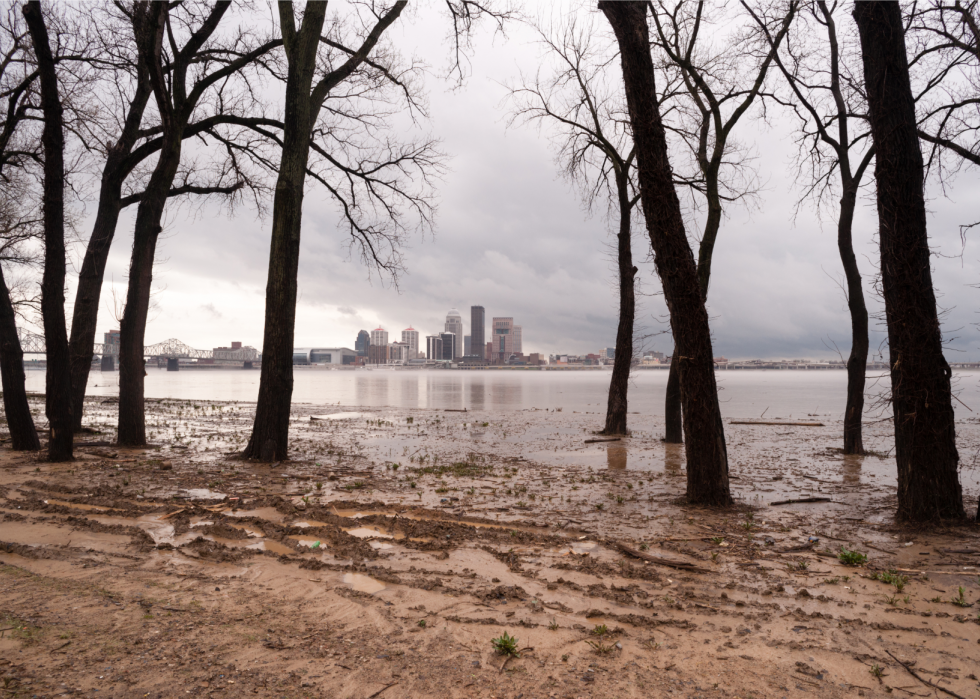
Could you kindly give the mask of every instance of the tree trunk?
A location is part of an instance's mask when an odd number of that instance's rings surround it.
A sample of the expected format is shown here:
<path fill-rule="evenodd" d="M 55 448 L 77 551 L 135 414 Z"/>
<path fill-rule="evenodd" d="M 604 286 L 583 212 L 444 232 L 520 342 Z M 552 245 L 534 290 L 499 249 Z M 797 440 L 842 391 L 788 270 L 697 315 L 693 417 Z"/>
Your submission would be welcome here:
<path fill-rule="evenodd" d="M 665 400 L 665 443 L 683 444 L 682 405 L 678 367 L 678 353 L 676 340 L 668 372 L 668 377 Z"/>
<path fill-rule="evenodd" d="M 13 449 L 20 451 L 38 451 L 41 447 L 27 398 L 25 387 L 25 374 L 23 364 L 23 353 L 17 332 L 15 314 L 1 267 L 0 269 L 0 376 L 2 383 L 4 409 Z"/>
<path fill-rule="evenodd" d="M 325 16 L 323 7 L 318 4 L 308 5 L 299 37 L 308 41 L 286 42 L 288 73 L 286 89 L 282 156 L 273 205 L 273 225 L 266 296 L 265 320 L 259 394 L 252 434 L 243 453 L 244 457 L 269 461 L 286 459 L 288 454 L 288 433 L 293 383 L 293 353 L 302 208 L 314 113 L 311 96 L 316 54 L 316 41 Z M 290 7 L 279 11 L 293 12 Z"/>
<path fill-rule="evenodd" d="M 41 303 L 46 346 L 46 413 L 50 427 L 48 457 L 50 461 L 72 460 L 73 443 L 70 364 L 64 305 L 64 292 L 66 272 L 66 257 L 64 231 L 64 140 L 62 118 L 63 111 L 59 95 L 56 70 L 39 1 L 33 0 L 24 5 L 23 12 L 31 34 L 39 71 L 41 100 L 44 122 L 42 141 L 44 157 L 43 211 L 45 252 Z"/>
<path fill-rule="evenodd" d="M 141 68 L 138 84 L 119 141 L 109 147 L 102 177 L 96 217 L 78 278 L 69 345 L 71 361 L 73 429 L 77 432 L 81 429 L 87 383 L 92 362 L 102 288 L 107 260 L 121 210 L 122 185 L 129 171 L 123 162 L 130 154 L 138 136 L 140 123 L 152 91 Z"/>
<path fill-rule="evenodd" d="M 615 349 L 615 356 L 608 398 L 606 422 L 601 434 L 608 435 L 627 435 L 628 393 L 629 381 L 633 356 L 633 335 L 635 311 L 634 279 L 637 269 L 633 264 L 631 246 L 631 209 L 628 190 L 628 171 L 617 175 L 617 182 L 620 223 L 618 235 L 618 259 L 620 304 L 619 321 Z"/>
<path fill-rule="evenodd" d="M 847 283 L 847 295 L 852 328 L 852 347 L 847 363 L 847 399 L 844 420 L 844 454 L 864 454 L 862 428 L 867 360 L 869 348 L 869 320 L 862 285 L 862 281 L 852 243 L 852 227 L 856 202 L 857 184 L 845 188 L 842 198 L 838 224 L 838 245 Z"/>
<path fill-rule="evenodd" d="M 639 187 L 657 271 L 662 282 L 678 353 L 678 368 L 683 401 L 683 415 L 687 464 L 687 498 L 691 503 L 723 506 L 732 504 L 728 476 L 727 454 L 718 400 L 709 325 L 695 261 L 686 237 L 679 200 L 673 185 L 665 132 L 656 97 L 655 78 L 650 50 L 645 2 L 603 2 L 598 5 L 611 24 L 619 44 L 626 96 L 637 154 Z"/>
<path fill-rule="evenodd" d="M 897 2 L 856 2 L 853 13 L 859 30 L 872 136 L 874 142 L 882 284 L 888 330 L 898 481 L 898 519 L 917 521 L 965 517 L 957 468 L 958 460 L 950 383 L 951 371 L 942 353 L 942 340 L 931 275 L 924 192 L 924 172 L 916 125 L 915 109 L 910 84 L 901 12 Z"/>
<path fill-rule="evenodd" d="M 167 133 L 155 168 L 139 204 L 136 218 L 125 309 L 120 325 L 119 387 L 118 444 L 129 446 L 142 446 L 146 444 L 144 391 L 145 368 L 143 351 L 152 280 L 152 271 L 158 237 L 162 230 L 161 223 L 169 191 L 177 172 L 181 156 L 182 136 L 180 128 L 173 128 Z"/>

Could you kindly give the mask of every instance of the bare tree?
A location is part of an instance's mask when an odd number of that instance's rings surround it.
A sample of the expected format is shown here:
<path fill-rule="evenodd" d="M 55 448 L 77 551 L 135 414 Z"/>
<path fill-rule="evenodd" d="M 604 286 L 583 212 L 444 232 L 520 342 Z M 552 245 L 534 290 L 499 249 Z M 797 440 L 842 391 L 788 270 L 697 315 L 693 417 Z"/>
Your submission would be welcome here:
<path fill-rule="evenodd" d="M 842 3 L 809 0 L 780 51 L 775 53 L 775 60 L 789 87 L 794 110 L 801 124 L 802 177 L 807 178 L 804 197 L 816 197 L 818 206 L 823 198 L 838 195 L 837 226 L 838 251 L 845 271 L 847 301 L 851 319 L 852 342 L 847 364 L 848 378 L 843 440 L 845 454 L 863 454 L 862 422 L 869 341 L 869 316 L 853 243 L 852 231 L 858 193 L 874 154 L 866 124 L 866 102 L 859 76 L 850 75 L 848 59 L 858 48 L 838 27 L 835 16 L 840 17 Z M 750 8 L 772 47 L 776 43 L 764 20 Z"/>
<path fill-rule="evenodd" d="M 684 140 L 693 156 L 697 174 L 691 177 L 692 188 L 703 200 L 706 213 L 698 250 L 698 277 L 703 296 L 707 299 L 714 250 L 726 203 L 746 197 L 753 187 L 739 181 L 742 167 L 737 154 L 740 149 L 734 135 L 735 128 L 763 92 L 767 75 L 775 56 L 790 27 L 797 8 L 797 0 L 790 0 L 775 18 L 765 18 L 764 27 L 772 39 L 772 46 L 759 41 L 759 30 L 742 26 L 718 47 L 712 46 L 713 40 L 706 32 L 707 12 L 715 11 L 714 22 L 732 21 L 729 9 L 722 4 L 716 8 L 702 0 L 659 1 L 650 5 L 655 31 L 652 43 L 666 56 L 665 70 L 677 70 L 686 92 L 688 108 L 679 111 L 673 131 Z M 678 354 L 676 336 L 665 401 L 665 442 L 676 443 L 682 442 L 681 409 L 684 391 L 678 390 L 679 363 L 685 360 Z"/>
<path fill-rule="evenodd" d="M 617 249 L 619 312 L 614 365 L 609 388 L 606 418 L 602 435 L 627 434 L 628 392 L 633 353 L 635 302 L 634 283 L 637 270 L 632 259 L 632 219 L 639 197 L 634 183 L 635 155 L 620 82 L 607 75 L 616 53 L 598 40 L 598 28 L 590 21 L 581 25 L 573 18 L 549 33 L 537 26 L 539 40 L 556 64 L 544 77 L 540 70 L 533 78 L 522 76 L 521 86 L 510 91 L 516 107 L 510 121 L 536 122 L 558 131 L 554 141 L 557 162 L 564 175 L 578 186 L 589 211 L 600 203 L 617 226 Z"/>
<path fill-rule="evenodd" d="M 0 19 L 0 138 L 0 274 L 0 377 L 2 381 L 4 408 L 12 446 L 16 450 L 40 450 L 40 444 L 26 395 L 22 348 L 18 334 L 16 313 L 7 276 L 12 266 L 35 263 L 37 256 L 29 249 L 37 234 L 39 214 L 26 204 L 31 198 L 26 191 L 24 165 L 38 158 L 37 149 L 23 133 L 22 125 L 33 105 L 31 99 L 38 74 L 29 55 L 30 39 L 21 21 L 19 9 L 14 3 L 4 5 Z"/>
<path fill-rule="evenodd" d="M 731 505 L 726 444 L 719 406 L 708 317 L 696 263 L 686 235 L 680 201 L 674 187 L 664 125 L 659 104 L 646 15 L 647 2 L 599 2 L 599 7 L 610 23 L 618 41 L 627 103 L 635 146 L 642 208 L 670 316 L 671 327 L 679 353 L 679 381 L 684 398 L 683 411 L 687 465 L 687 499 L 693 503 L 721 506 Z"/>
<path fill-rule="evenodd" d="M 46 412 L 49 423 L 48 460 L 64 461 L 73 459 L 73 437 L 70 395 L 71 380 L 64 301 L 66 266 L 64 194 L 65 184 L 63 110 L 59 93 L 57 70 L 39 0 L 31 0 L 24 5 L 23 13 L 31 35 L 40 88 L 40 105 L 45 121 L 41 140 L 44 160 L 43 195 L 44 269 L 41 290 L 46 349 Z"/>
<path fill-rule="evenodd" d="M 898 519 L 919 521 L 965 516 L 957 470 L 958 460 L 950 384 L 951 370 L 943 355 L 941 332 L 931 274 L 924 194 L 924 164 L 920 148 L 914 98 L 911 87 L 901 11 L 897 2 L 855 2 L 853 13 L 859 31 L 871 130 L 874 145 L 882 286 L 888 330 L 898 483 Z"/>
<path fill-rule="evenodd" d="M 211 5 L 200 3 L 171 4 L 135 2 L 130 14 L 141 69 L 148 76 L 160 122 L 157 160 L 144 190 L 139 194 L 125 310 L 120 325 L 120 388 L 118 440 L 121 445 L 145 445 L 144 376 L 143 346 L 149 305 L 153 263 L 164 210 L 180 168 L 182 145 L 186 129 L 197 111 L 209 98 L 219 103 L 226 99 L 235 79 L 240 73 L 281 44 L 278 40 L 257 40 L 246 31 L 231 32 L 230 38 L 216 31 L 230 7 L 230 2 L 221 1 Z"/>

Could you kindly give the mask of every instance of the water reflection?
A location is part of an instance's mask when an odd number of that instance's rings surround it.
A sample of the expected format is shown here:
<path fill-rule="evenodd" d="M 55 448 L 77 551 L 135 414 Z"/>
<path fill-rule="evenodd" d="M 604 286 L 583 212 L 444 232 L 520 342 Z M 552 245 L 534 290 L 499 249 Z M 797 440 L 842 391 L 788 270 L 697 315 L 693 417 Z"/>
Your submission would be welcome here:
<path fill-rule="evenodd" d="M 607 449 L 608 470 L 626 470 L 627 466 L 627 450 L 626 446 L 620 443 L 611 444 Z"/>
<path fill-rule="evenodd" d="M 485 387 L 483 381 L 475 381 L 468 384 L 469 394 L 469 408 L 473 410 L 483 410 L 485 407 Z"/>
<path fill-rule="evenodd" d="M 843 483 L 853 485 L 860 484 L 861 476 L 861 471 L 863 463 L 863 456 L 857 455 L 845 455 L 843 463 Z"/>
<path fill-rule="evenodd" d="M 677 444 L 665 443 L 665 457 L 664 466 L 666 474 L 670 476 L 680 476 L 682 467 L 685 461 L 684 444 Z"/>

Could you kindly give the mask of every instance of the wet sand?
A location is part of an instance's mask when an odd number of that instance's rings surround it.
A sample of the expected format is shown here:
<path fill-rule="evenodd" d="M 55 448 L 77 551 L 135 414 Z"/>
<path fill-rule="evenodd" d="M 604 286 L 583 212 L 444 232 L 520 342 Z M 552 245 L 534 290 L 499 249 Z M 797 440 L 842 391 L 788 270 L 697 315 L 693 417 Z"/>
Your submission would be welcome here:
<path fill-rule="evenodd" d="M 298 405 L 294 410 L 292 460 L 271 465 L 244 462 L 235 455 L 247 439 L 253 404 L 164 400 L 148 402 L 149 449 L 79 446 L 75 463 L 55 464 L 0 448 L 0 666 L 4 691 L 13 696 L 184 697 L 645 697 L 936 696 L 936 690 L 908 672 L 964 697 L 978 697 L 980 657 L 980 527 L 972 523 L 918 531 L 894 524 L 895 472 L 889 421 L 871 422 L 865 442 L 875 455 L 845 458 L 838 452 L 840 423 L 821 415 L 822 427 L 726 424 L 736 507 L 722 512 L 684 506 L 684 449 L 662 444 L 660 423 L 617 442 L 585 443 L 601 425 L 601 413 L 535 410 L 492 412 Z M 980 427 L 975 419 L 958 422 L 962 482 L 971 510 L 980 491 Z M 103 431 L 78 441 L 113 441 L 114 403 L 91 399 L 88 424 Z M 490 641 L 505 632 L 518 638 L 519 659 L 496 654 Z M 862 565 L 845 565 L 837 556 L 842 547 L 868 556 Z M 779 505 L 771 502 L 822 497 L 825 502 Z"/>

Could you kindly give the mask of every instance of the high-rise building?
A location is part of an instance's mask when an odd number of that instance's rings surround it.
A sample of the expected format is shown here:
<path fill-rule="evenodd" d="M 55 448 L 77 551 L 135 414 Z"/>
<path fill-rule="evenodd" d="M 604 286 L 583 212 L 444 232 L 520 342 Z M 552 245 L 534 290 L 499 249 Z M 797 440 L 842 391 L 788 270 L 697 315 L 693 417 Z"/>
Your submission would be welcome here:
<path fill-rule="evenodd" d="M 440 336 L 442 343 L 442 353 L 439 358 L 443 360 L 451 361 L 460 356 L 458 346 L 457 336 L 451 332 L 445 332 L 440 334 Z"/>
<path fill-rule="evenodd" d="M 523 350 L 522 343 L 522 326 L 518 326 L 514 325 L 512 334 L 513 336 L 513 353 L 518 354 L 522 354 Z"/>
<path fill-rule="evenodd" d="M 449 311 L 446 318 L 445 329 L 445 333 L 453 333 L 457 339 L 453 346 L 453 359 L 459 357 L 462 350 L 462 344 L 460 340 L 463 336 L 463 324 L 461 316 L 457 310 L 454 308 Z"/>
<path fill-rule="evenodd" d="M 411 350 L 410 345 L 406 342 L 399 342 L 397 341 L 392 343 L 389 348 L 389 362 L 394 363 L 406 363 L 414 357 L 410 356 Z"/>
<path fill-rule="evenodd" d="M 463 356 L 470 356 L 473 354 L 472 349 L 471 335 L 465 335 L 463 343 Z"/>
<path fill-rule="evenodd" d="M 414 359 L 418 356 L 419 350 L 419 332 L 413 328 L 410 327 L 402 331 L 401 336 L 401 341 L 409 346 L 408 355 L 407 359 Z"/>
<path fill-rule="evenodd" d="M 377 344 L 373 343 L 368 347 L 367 364 L 386 364 L 389 362 L 390 352 L 388 344 Z"/>
<path fill-rule="evenodd" d="M 472 353 L 485 359 L 490 359 L 485 354 L 485 345 L 486 341 L 485 332 L 485 310 L 483 306 L 471 306 L 471 341 Z"/>
<path fill-rule="evenodd" d="M 440 360 L 442 357 L 442 339 L 440 335 L 426 336 L 426 355 L 428 360 Z"/>
<path fill-rule="evenodd" d="M 492 320 L 492 343 L 493 345 L 491 361 L 501 363 L 507 360 L 514 351 L 514 325 L 512 317 L 494 317 Z"/>
<path fill-rule="evenodd" d="M 371 343 L 369 333 L 365 330 L 361 330 L 358 334 L 355 343 L 355 351 L 358 356 L 367 356 L 368 347 Z"/>
<path fill-rule="evenodd" d="M 387 347 L 389 343 L 388 336 L 388 332 L 379 326 L 377 329 L 371 331 L 370 336 L 370 345 L 375 346 L 375 345 Z"/>

